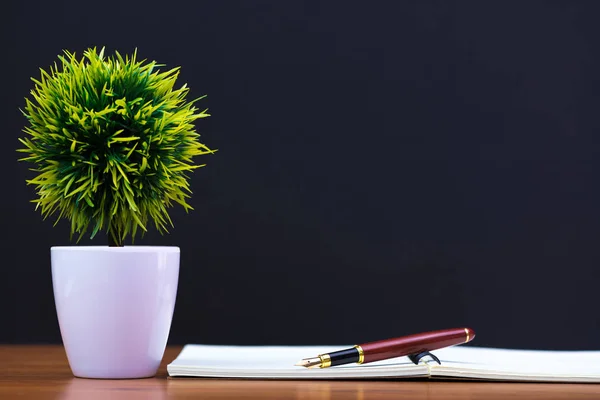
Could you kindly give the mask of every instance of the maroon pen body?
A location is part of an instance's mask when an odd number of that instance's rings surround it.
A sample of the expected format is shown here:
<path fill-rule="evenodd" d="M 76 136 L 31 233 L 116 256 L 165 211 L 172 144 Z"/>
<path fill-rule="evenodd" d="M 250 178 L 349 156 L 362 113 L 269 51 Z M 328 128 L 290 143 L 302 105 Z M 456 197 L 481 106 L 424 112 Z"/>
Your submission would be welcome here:
<path fill-rule="evenodd" d="M 475 337 L 475 332 L 469 328 L 455 328 L 410 335 L 399 338 L 376 341 L 363 344 L 360 345 L 364 358 L 364 363 L 372 362 L 397 357 L 411 355 L 469 342 Z"/>

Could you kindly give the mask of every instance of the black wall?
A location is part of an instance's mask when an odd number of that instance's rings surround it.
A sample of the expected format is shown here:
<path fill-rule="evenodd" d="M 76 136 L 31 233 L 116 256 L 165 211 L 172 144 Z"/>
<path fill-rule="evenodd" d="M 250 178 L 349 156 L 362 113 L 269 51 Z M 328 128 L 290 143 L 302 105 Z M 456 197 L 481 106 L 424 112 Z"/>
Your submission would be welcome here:
<path fill-rule="evenodd" d="M 3 5 L 1 83 L 2 255 L 0 305 L 0 342 L 60 342 L 50 275 L 49 246 L 70 244 L 68 222 L 43 221 L 30 202 L 35 193 L 24 181 L 32 176 L 15 152 L 25 121 L 19 111 L 40 67 L 47 68 L 65 48 L 80 53 L 91 45 L 127 53 L 137 47 L 140 57 L 183 68 L 180 83 L 188 82 L 193 97 L 209 94 L 204 104 L 214 116 L 197 124 L 203 141 L 220 152 L 197 161 L 209 164 L 192 175 L 194 212 L 172 211 L 175 228 L 165 237 L 152 232 L 136 244 L 178 245 L 182 250 L 180 287 L 169 343 L 288 344 L 352 343 L 447 327 L 470 326 L 479 334 L 474 344 L 485 346 L 561 349 L 600 349 L 599 243 L 600 239 L 600 47 L 599 2 L 574 1 L 167 1 L 27 1 Z M 81 243 L 105 245 L 103 237 Z"/>

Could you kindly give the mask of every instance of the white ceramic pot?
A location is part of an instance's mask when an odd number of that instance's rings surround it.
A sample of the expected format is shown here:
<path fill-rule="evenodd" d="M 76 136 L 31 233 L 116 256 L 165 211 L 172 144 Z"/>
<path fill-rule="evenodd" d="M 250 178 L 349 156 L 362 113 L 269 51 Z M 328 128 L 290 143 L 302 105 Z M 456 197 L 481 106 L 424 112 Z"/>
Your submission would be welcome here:
<path fill-rule="evenodd" d="M 178 247 L 127 246 L 123 247 L 92 246 L 51 247 L 51 261 L 54 295 L 61 335 L 72 372 L 76 377 L 114 379 L 151 377 L 155 375 L 164 354 L 170 329 L 175 303 L 178 283 L 180 252 Z"/>

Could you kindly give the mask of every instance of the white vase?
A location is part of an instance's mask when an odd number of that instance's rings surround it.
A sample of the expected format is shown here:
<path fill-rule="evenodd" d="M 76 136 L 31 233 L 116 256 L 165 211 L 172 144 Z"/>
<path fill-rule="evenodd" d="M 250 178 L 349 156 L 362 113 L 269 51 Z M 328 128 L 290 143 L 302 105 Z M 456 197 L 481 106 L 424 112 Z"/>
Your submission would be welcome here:
<path fill-rule="evenodd" d="M 170 330 L 175 303 L 178 283 L 180 252 L 178 247 L 129 246 L 121 247 L 95 246 L 60 246 L 51 248 L 51 261 L 54 295 L 61 335 L 71 370 L 76 377 L 116 379 L 150 377 L 155 375 L 164 354 Z"/>

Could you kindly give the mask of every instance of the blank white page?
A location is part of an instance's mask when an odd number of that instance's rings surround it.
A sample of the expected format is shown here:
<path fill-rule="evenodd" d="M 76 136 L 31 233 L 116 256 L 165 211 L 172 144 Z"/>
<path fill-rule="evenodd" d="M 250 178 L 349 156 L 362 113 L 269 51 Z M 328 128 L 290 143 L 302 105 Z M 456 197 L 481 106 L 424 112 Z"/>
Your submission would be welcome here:
<path fill-rule="evenodd" d="M 429 362 L 432 376 L 445 377 L 508 380 L 543 381 L 559 381 L 600 382 L 600 351 L 564 351 L 522 350 L 474 347 L 468 346 L 458 346 L 437 350 L 433 352 L 442 362 L 442 366 Z"/>
<path fill-rule="evenodd" d="M 429 371 L 426 365 L 414 365 L 406 356 L 362 365 L 350 364 L 322 369 L 320 368 L 309 369 L 293 365 L 302 359 L 346 348 L 353 347 L 348 345 L 334 346 L 233 346 L 211 345 L 186 345 L 178 357 L 166 367 L 170 376 L 224 377 L 278 379 L 304 379 L 363 378 L 422 377 L 427 377 Z"/>
<path fill-rule="evenodd" d="M 210 345 L 186 345 L 178 357 L 168 365 L 167 370 L 170 376 L 216 377 L 225 378 L 290 379 L 366 379 L 419 378 L 423 377 L 523 381 L 592 382 L 600 382 L 600 351 L 547 351 L 486 348 L 467 346 L 458 346 L 432 351 L 442 362 L 441 366 L 431 361 L 415 366 L 406 356 L 362 365 L 352 364 L 322 369 L 309 369 L 293 365 L 301 359 L 350 347 L 346 345 L 326 346 L 232 346 Z"/>

